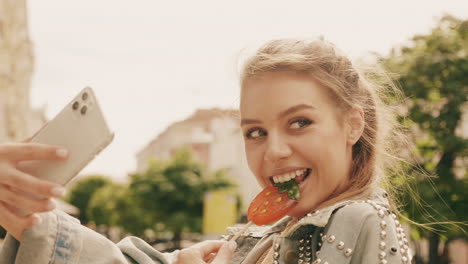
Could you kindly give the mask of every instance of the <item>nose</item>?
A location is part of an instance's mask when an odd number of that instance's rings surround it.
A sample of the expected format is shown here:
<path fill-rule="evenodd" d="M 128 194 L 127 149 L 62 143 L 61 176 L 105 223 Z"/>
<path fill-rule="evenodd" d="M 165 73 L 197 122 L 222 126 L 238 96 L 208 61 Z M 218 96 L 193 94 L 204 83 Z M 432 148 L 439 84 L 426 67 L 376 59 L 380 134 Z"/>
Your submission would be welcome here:
<path fill-rule="evenodd" d="M 287 141 L 283 136 L 277 133 L 274 133 L 270 132 L 268 136 L 265 154 L 264 156 L 264 160 L 267 161 L 274 163 L 287 158 L 291 156 L 292 154 L 292 150 Z"/>

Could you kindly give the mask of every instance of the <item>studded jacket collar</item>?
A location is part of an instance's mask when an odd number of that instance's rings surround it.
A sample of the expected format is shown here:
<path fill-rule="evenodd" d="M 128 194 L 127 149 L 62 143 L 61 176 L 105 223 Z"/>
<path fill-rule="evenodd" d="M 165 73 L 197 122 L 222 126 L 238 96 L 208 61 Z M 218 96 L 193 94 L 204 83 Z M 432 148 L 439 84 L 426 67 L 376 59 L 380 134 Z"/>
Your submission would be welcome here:
<path fill-rule="evenodd" d="M 395 215 L 390 212 L 385 192 L 379 189 L 367 200 L 346 200 L 309 214 L 300 220 L 285 232 L 281 233 L 292 218 L 286 217 L 269 228 L 257 229 L 248 233 L 237 240 L 238 248 L 231 262 L 236 263 L 251 264 L 256 263 L 265 250 L 274 249 L 274 264 L 344 263 L 403 263 L 410 261 L 410 257 L 407 240 L 403 230 Z"/>

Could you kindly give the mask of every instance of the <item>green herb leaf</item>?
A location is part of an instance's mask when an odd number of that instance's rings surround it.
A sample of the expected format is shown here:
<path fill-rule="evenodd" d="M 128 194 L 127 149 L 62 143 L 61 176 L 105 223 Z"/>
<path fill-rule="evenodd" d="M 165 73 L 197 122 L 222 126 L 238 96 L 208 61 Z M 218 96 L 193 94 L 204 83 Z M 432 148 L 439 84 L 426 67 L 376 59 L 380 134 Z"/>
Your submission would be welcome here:
<path fill-rule="evenodd" d="M 281 193 L 286 192 L 289 198 L 294 200 L 298 200 L 302 197 L 301 196 L 299 189 L 299 186 L 295 180 L 293 179 L 290 180 L 286 182 L 280 183 L 275 184 L 274 186 L 278 187 L 278 192 Z"/>

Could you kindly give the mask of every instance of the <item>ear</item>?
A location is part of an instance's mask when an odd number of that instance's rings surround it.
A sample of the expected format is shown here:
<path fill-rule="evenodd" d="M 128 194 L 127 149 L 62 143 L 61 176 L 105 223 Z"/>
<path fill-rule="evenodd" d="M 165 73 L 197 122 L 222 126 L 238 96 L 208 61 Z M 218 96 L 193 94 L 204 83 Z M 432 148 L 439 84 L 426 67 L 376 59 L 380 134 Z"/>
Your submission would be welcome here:
<path fill-rule="evenodd" d="M 364 115 L 362 108 L 358 107 L 352 107 L 354 108 L 350 109 L 347 115 L 348 130 L 347 133 L 347 143 L 351 145 L 354 145 L 360 138 L 362 136 L 365 124 Z"/>

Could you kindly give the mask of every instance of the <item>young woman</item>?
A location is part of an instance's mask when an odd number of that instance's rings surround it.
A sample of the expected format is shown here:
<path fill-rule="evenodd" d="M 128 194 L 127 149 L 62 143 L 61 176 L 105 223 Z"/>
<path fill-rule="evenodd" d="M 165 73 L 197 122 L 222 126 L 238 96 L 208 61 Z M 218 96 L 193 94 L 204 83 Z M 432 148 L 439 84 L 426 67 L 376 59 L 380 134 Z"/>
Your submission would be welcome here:
<path fill-rule="evenodd" d="M 379 188 L 385 179 L 389 156 L 385 143 L 390 142 L 392 123 L 388 109 L 381 101 L 379 95 L 383 87 L 373 83 L 331 44 L 322 40 L 306 40 L 286 39 L 272 41 L 264 45 L 244 66 L 241 77 L 241 126 L 244 133 L 246 154 L 249 166 L 261 186 L 266 187 L 275 183 L 293 180 L 297 182 L 302 196 L 295 207 L 288 212 L 289 217 L 278 222 L 258 239 L 248 236 L 238 240 L 238 249 L 233 258 L 236 263 L 410 263 L 408 243 L 402 227 L 390 208 L 388 193 Z"/>
<path fill-rule="evenodd" d="M 256 263 L 260 264 L 299 263 L 410 263 L 410 256 L 407 239 L 402 228 L 390 206 L 388 193 L 379 188 L 385 180 L 389 156 L 386 145 L 391 139 L 392 124 L 390 116 L 379 95 L 382 87 L 372 82 L 330 43 L 322 40 L 306 40 L 284 39 L 269 42 L 262 47 L 246 62 L 241 74 L 241 101 L 240 106 L 241 122 L 248 164 L 260 185 L 264 187 L 291 180 L 297 182 L 302 197 L 285 218 L 259 232 L 252 232 L 237 239 L 237 249 L 231 257 L 235 245 L 225 243 L 213 263 Z M 19 259 L 31 260 L 28 256 L 35 255 L 35 263 L 66 263 L 206 263 L 211 253 L 217 251 L 222 244 L 218 242 L 209 242 L 171 254 L 162 254 L 156 251 L 137 238 L 128 238 L 116 245 L 81 226 L 59 211 L 43 215 L 43 223 L 27 230 L 21 244 L 12 240 L 7 240 L 0 259 L 4 263 L 12 263 Z"/>

